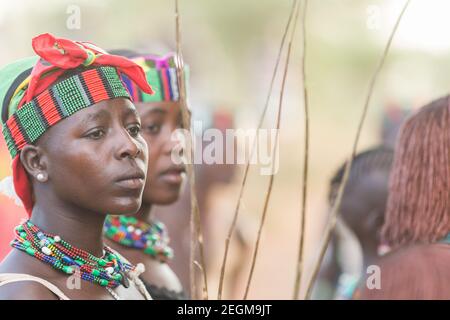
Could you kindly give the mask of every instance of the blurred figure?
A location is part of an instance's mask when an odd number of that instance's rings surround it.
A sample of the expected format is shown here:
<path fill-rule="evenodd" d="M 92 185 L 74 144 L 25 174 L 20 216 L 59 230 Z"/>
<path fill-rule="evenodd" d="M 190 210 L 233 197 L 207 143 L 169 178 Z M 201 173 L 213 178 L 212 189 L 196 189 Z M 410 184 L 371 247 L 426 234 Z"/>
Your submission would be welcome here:
<path fill-rule="evenodd" d="M 0 180 L 0 216 L 2 219 L 0 226 L 0 262 L 13 249 L 10 245 L 11 240 L 14 238 L 14 228 L 21 223 L 21 220 L 27 218 L 27 215 L 20 200 L 13 190 L 14 190 L 13 184 L 11 175 L 1 179 Z M 9 166 L 9 154 L 4 139 L 0 139 L 0 169 L 5 168 Z"/>
<path fill-rule="evenodd" d="M 354 160 L 341 204 L 339 222 L 336 229 L 336 236 L 338 240 L 338 248 L 344 248 L 338 252 L 339 261 L 343 271 L 338 279 L 338 286 L 335 299 L 351 299 L 363 271 L 377 259 L 379 253 L 380 231 L 383 224 L 388 192 L 388 181 L 393 159 L 393 149 L 381 146 L 358 154 Z M 343 177 L 345 166 L 342 166 L 332 180 L 329 201 L 331 207 L 336 199 L 338 189 Z M 352 250 L 344 250 L 350 247 L 349 241 L 341 241 L 350 238 L 352 233 L 360 247 L 359 254 L 352 254 Z M 362 258 L 358 270 L 349 267 L 358 257 Z"/>
<path fill-rule="evenodd" d="M 382 145 L 391 147 L 393 149 L 395 148 L 396 140 L 402 124 L 406 118 L 411 114 L 411 110 L 405 109 L 401 107 L 395 103 L 391 102 L 392 103 L 388 103 L 383 114 L 382 120 L 381 131 L 381 141 Z"/>
<path fill-rule="evenodd" d="M 377 257 L 380 231 L 384 220 L 384 215 L 387 198 L 388 179 L 393 159 L 393 152 L 389 147 L 379 146 L 361 153 L 356 156 L 353 162 L 340 207 L 340 214 L 333 237 L 324 268 L 320 276 L 328 282 L 328 297 L 338 299 L 350 299 L 358 283 L 362 273 Z M 329 195 L 329 208 L 333 206 L 337 197 L 338 189 L 342 181 L 346 164 L 344 163 L 331 180 Z M 337 284 L 337 290 L 333 290 Z"/>
<path fill-rule="evenodd" d="M 421 109 L 403 125 L 398 142 L 390 182 L 388 205 L 381 238 L 393 251 L 379 261 L 381 276 L 379 289 L 361 285 L 361 299 L 450 299 L 450 249 L 450 213 L 449 209 L 450 197 L 450 97 L 446 96 L 432 102 Z"/>
<path fill-rule="evenodd" d="M 0 228 L 0 263 L 6 255 L 12 250 L 10 243 L 14 238 L 14 233 L 13 231 L 16 226 L 19 225 L 21 220 L 26 218 L 27 216 L 24 208 L 17 206 L 13 200 L 5 196 L 1 195 L 0 198 L 0 215 L 2 218 L 2 222 Z"/>
<path fill-rule="evenodd" d="M 410 111 L 402 108 L 395 103 L 389 102 L 382 117 L 380 135 L 381 145 L 360 153 L 355 158 L 350 173 L 348 184 L 345 190 L 340 209 L 340 215 L 325 256 L 324 260 L 314 292 L 313 297 L 317 299 L 351 299 L 365 268 L 373 262 L 379 254 L 383 254 L 385 250 L 384 246 L 379 246 L 379 235 L 386 205 L 389 174 L 393 159 L 393 151 L 400 128 Z M 337 191 L 341 182 L 345 168 L 345 163 L 331 180 L 328 203 L 331 208 L 337 195 Z"/>
<path fill-rule="evenodd" d="M 11 199 L 11 196 L 5 196 L 4 193 L 12 193 L 6 190 L 13 190 L 12 181 L 12 177 L 3 178 L 3 176 L 9 173 L 9 171 L 4 169 L 9 167 L 9 154 L 4 139 L 0 139 L 0 173 L 2 176 L 0 179 L 0 215 L 2 218 L 2 222 L 0 225 L 0 263 L 12 248 L 9 244 L 14 237 L 14 233 L 11 230 L 20 223 L 20 219 L 26 217 L 25 210 L 14 203 L 14 199 Z"/>
<path fill-rule="evenodd" d="M 226 203 L 221 203 L 220 198 L 228 199 L 232 197 L 234 206 L 235 195 L 230 193 L 235 189 L 231 187 L 234 180 L 237 167 L 237 164 L 226 164 L 226 154 L 231 151 L 229 147 L 236 147 L 233 143 L 226 144 L 225 138 L 223 144 L 223 164 L 209 164 L 203 163 L 194 165 L 196 180 L 197 199 L 201 218 L 204 241 L 204 249 L 206 268 L 209 275 L 208 279 L 213 281 L 219 277 L 216 269 L 221 266 L 217 263 L 222 258 L 221 253 L 224 247 L 226 232 L 231 221 L 234 208 L 228 207 Z M 167 225 L 171 235 L 171 241 L 175 254 L 173 261 L 169 263 L 179 277 L 184 287 L 189 289 L 190 249 L 190 189 L 188 181 L 185 191 L 175 205 L 155 208 L 155 216 Z M 229 250 L 235 254 L 227 265 L 227 276 L 226 280 L 228 296 L 233 296 L 235 291 L 241 268 L 239 266 L 245 259 L 249 246 L 245 229 L 247 224 L 242 218 L 235 230 L 234 247 Z M 206 113 L 202 117 L 194 112 L 194 118 L 202 118 L 202 124 L 206 124 L 203 129 L 218 129 L 224 137 L 227 129 L 234 129 L 234 121 L 231 113 L 222 108 L 218 108 L 210 113 Z M 196 132 L 197 145 L 201 145 L 202 150 L 211 142 L 202 140 L 203 132 Z M 197 288 L 200 289 L 202 285 L 202 279 L 197 276 Z M 215 295 L 215 288 L 210 288 L 210 294 Z M 229 198 L 224 194 L 230 194 Z"/>

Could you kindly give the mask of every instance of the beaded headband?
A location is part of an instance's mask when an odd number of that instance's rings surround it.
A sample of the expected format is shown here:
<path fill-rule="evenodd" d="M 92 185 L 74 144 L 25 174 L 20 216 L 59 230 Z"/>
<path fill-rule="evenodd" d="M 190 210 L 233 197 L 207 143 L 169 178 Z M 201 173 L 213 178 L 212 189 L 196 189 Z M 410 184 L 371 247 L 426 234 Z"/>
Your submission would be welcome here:
<path fill-rule="evenodd" d="M 34 143 L 49 128 L 59 121 L 72 115 L 78 111 L 101 101 L 120 97 L 131 98 L 125 88 L 119 75 L 114 67 L 103 66 L 97 68 L 88 70 L 70 77 L 52 86 L 41 93 L 28 103 L 25 104 L 19 109 L 8 119 L 3 128 L 3 132 L 11 157 L 14 158 L 26 144 Z"/>
<path fill-rule="evenodd" d="M 180 97 L 179 90 L 179 86 L 175 61 L 175 55 L 171 53 L 165 56 L 146 55 L 142 56 L 132 57 L 131 60 L 143 68 L 144 72 L 145 72 L 148 84 L 152 87 L 154 93 L 151 95 L 145 93 L 133 82 L 126 77 L 124 77 L 124 81 L 134 102 L 149 102 L 172 101 L 179 101 Z M 185 78 L 187 83 L 189 68 L 185 65 L 184 70 Z"/>

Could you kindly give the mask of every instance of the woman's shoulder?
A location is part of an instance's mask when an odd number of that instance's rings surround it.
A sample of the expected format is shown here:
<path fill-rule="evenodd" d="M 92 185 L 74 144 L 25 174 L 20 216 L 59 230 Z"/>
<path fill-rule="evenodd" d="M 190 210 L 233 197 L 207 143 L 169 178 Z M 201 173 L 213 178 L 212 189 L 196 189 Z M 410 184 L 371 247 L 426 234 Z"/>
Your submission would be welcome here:
<path fill-rule="evenodd" d="M 55 300 L 59 298 L 43 283 L 47 283 L 45 275 L 39 271 L 39 266 L 36 265 L 33 259 L 29 260 L 28 257 L 20 252 L 12 251 L 0 264 L 0 300 L 33 300 L 37 299 L 42 300 Z"/>
<path fill-rule="evenodd" d="M 413 272 L 418 272 L 427 270 L 431 268 L 436 268 L 445 267 L 446 264 L 435 262 L 444 261 L 448 264 L 450 261 L 450 244 L 436 243 L 434 244 L 419 244 L 413 245 L 393 251 L 380 259 L 380 266 L 388 271 L 392 269 L 398 270 L 400 268 L 409 270 L 407 275 Z M 450 276 L 450 270 L 448 272 Z"/>
<path fill-rule="evenodd" d="M 380 284 L 380 288 L 369 288 L 365 284 L 361 288 L 361 299 L 450 299 L 450 269 L 447 268 L 450 263 L 450 245 L 446 244 L 431 244 L 429 245 L 414 245 L 397 250 L 381 258 L 377 264 L 379 268 Z"/>
<path fill-rule="evenodd" d="M 151 262 L 146 265 L 146 270 L 141 277 L 145 285 L 149 292 L 155 300 L 184 300 L 188 298 L 183 288 L 179 279 L 175 273 L 167 263 L 163 263 L 151 258 Z"/>
<path fill-rule="evenodd" d="M 50 290 L 42 284 L 36 281 L 32 281 L 23 279 L 23 280 L 6 283 L 3 286 L 1 281 L 0 284 L 0 300 L 58 300 L 59 298 Z M 15 274 L 21 276 L 23 274 Z"/>
<path fill-rule="evenodd" d="M 167 263 L 162 263 L 152 258 L 145 263 L 146 269 L 142 276 L 145 282 L 157 287 L 166 288 L 172 291 L 179 292 L 183 291 L 182 286 L 178 277 L 175 273 Z"/>
<path fill-rule="evenodd" d="M 150 284 L 156 287 L 162 288 L 166 288 L 172 291 L 179 292 L 183 290 L 182 286 L 176 274 L 167 263 L 163 263 L 140 250 L 123 247 L 109 240 L 105 240 L 111 250 L 125 261 L 129 261 L 135 265 L 142 263 L 146 270 L 139 276 L 146 284 Z"/>

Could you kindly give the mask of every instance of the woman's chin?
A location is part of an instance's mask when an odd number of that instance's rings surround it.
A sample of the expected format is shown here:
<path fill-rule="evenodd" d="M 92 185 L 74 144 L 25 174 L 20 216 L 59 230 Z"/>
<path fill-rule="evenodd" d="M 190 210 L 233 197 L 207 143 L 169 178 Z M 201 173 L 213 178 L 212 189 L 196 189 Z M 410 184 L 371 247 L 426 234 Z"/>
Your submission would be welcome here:
<path fill-rule="evenodd" d="M 170 192 L 162 192 L 156 195 L 150 195 L 144 199 L 144 202 L 153 204 L 158 205 L 170 205 L 174 203 L 178 200 L 180 196 L 180 192 L 176 191 L 177 192 L 174 191 Z"/>
<path fill-rule="evenodd" d="M 133 214 L 137 213 L 140 208 L 142 203 L 141 198 L 137 199 L 119 199 L 122 201 L 118 201 L 112 205 L 113 209 L 108 212 L 114 212 L 114 215 L 118 215 Z"/>

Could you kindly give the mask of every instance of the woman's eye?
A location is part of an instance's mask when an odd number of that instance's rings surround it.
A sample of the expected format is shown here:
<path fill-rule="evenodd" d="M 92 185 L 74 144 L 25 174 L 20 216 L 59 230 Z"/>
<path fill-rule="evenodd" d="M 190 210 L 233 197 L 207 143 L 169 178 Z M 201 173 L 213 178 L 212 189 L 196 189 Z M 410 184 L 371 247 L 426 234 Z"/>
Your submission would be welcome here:
<path fill-rule="evenodd" d="M 161 125 L 158 125 L 154 124 L 156 125 L 151 125 L 146 127 L 146 131 L 151 134 L 153 135 L 158 134 L 161 130 Z"/>
<path fill-rule="evenodd" d="M 105 134 L 104 130 L 102 130 L 98 129 L 98 130 L 93 131 L 88 134 L 87 135 L 88 138 L 95 140 L 97 140 L 103 137 Z"/>
<path fill-rule="evenodd" d="M 128 130 L 131 136 L 135 137 L 139 134 L 140 130 L 140 126 L 138 125 L 133 125 L 128 128 Z"/>

